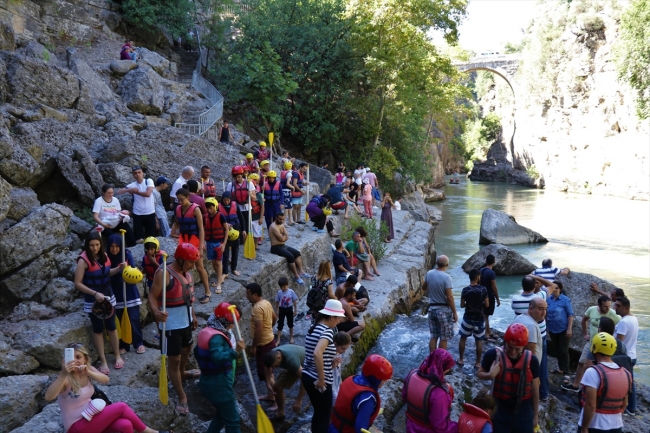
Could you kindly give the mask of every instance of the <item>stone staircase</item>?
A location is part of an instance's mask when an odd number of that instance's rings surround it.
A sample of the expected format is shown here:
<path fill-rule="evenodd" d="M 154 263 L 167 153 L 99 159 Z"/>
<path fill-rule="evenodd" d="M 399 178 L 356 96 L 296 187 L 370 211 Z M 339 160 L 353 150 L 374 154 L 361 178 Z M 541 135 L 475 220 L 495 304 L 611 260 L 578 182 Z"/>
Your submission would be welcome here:
<path fill-rule="evenodd" d="M 189 52 L 185 51 L 182 47 L 174 47 L 173 50 L 181 59 L 180 64 L 178 68 L 178 81 L 184 84 L 190 85 L 192 81 L 192 76 L 195 69 L 199 56 L 199 51 Z"/>

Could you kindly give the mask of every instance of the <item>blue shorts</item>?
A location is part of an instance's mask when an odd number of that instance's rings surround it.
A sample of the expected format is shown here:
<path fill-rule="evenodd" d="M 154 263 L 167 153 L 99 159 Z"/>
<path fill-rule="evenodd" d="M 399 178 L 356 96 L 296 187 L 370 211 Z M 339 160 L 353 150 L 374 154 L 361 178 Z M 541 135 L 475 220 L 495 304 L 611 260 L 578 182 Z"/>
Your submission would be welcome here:
<path fill-rule="evenodd" d="M 220 242 L 206 242 L 207 256 L 208 260 L 212 261 L 216 260 L 221 261 L 223 257 L 223 253 L 220 247 L 221 247 L 222 243 Z"/>
<path fill-rule="evenodd" d="M 460 337 L 467 337 L 473 335 L 475 339 L 480 340 L 485 340 L 485 324 L 484 320 L 468 320 L 464 316 L 460 326 L 459 333 Z"/>
<path fill-rule="evenodd" d="M 302 205 L 302 197 L 292 197 L 291 201 L 292 203 L 292 205 Z"/>

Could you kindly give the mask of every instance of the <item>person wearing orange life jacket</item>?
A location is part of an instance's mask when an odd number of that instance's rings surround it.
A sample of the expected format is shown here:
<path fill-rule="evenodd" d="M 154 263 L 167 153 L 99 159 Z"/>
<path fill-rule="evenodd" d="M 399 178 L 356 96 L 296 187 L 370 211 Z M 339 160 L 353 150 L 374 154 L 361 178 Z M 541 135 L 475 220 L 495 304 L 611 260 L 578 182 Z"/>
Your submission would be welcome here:
<path fill-rule="evenodd" d="M 227 184 L 225 192 L 226 191 L 230 193 L 231 200 L 235 202 L 237 207 L 241 212 L 244 219 L 241 227 L 248 232 L 249 222 L 249 198 L 252 202 L 255 197 L 255 188 L 252 182 L 251 182 L 244 177 L 245 171 L 243 166 L 235 166 L 231 171 L 233 180 Z M 245 237 L 242 237 L 239 242 L 243 244 Z"/>
<path fill-rule="evenodd" d="M 302 216 L 301 208 L 302 210 L 302 197 L 305 191 L 303 189 L 309 187 L 305 180 L 308 164 L 303 162 L 299 166 L 299 168 L 292 173 L 292 181 L 293 189 L 292 194 L 293 218 L 296 223 L 303 224 L 306 222 L 301 220 Z"/>
<path fill-rule="evenodd" d="M 198 192 L 204 199 L 211 197 L 216 197 L 216 185 L 213 179 L 210 178 L 211 172 L 210 167 L 206 165 L 201 167 L 201 176 L 199 182 L 200 188 Z"/>
<path fill-rule="evenodd" d="M 197 204 L 190 201 L 190 193 L 186 188 L 181 188 L 176 192 L 176 196 L 179 203 L 175 211 L 175 220 L 172 229 L 171 238 L 179 238 L 179 243 L 189 243 L 195 246 L 199 252 L 205 250 L 205 237 L 202 212 Z M 204 295 L 198 300 L 202 303 L 209 303 L 211 294 L 207 274 L 202 259 L 196 261 L 196 268 L 200 276 L 204 289 Z"/>
<path fill-rule="evenodd" d="M 284 209 L 292 209 L 292 194 L 296 188 L 293 185 L 292 179 L 293 173 L 292 169 L 293 165 L 291 161 L 285 161 L 283 165 L 283 169 L 280 173 L 280 181 L 282 190 Z M 292 226 L 295 222 L 292 217 L 293 215 L 292 211 L 284 213 L 287 215 L 287 225 Z"/>
<path fill-rule="evenodd" d="M 247 155 L 246 153 L 246 161 L 244 162 L 244 166 L 247 170 L 249 174 L 258 173 L 259 173 L 259 166 L 258 161 L 254 159 L 254 157 L 252 153 L 248 153 Z"/>
<path fill-rule="evenodd" d="M 230 228 L 226 216 L 222 213 L 218 211 L 219 205 L 217 201 L 213 196 L 206 200 L 207 213 L 204 217 L 206 252 L 207 258 L 212 262 L 213 268 L 217 276 L 217 281 L 211 285 L 215 288 L 215 294 L 222 294 L 221 284 L 223 283 L 223 253 L 226 248 L 225 238 Z"/>
<path fill-rule="evenodd" d="M 266 182 L 266 178 L 270 169 L 270 161 L 268 160 L 264 160 L 259 163 L 260 165 L 260 170 L 259 172 L 260 178 L 259 185 L 263 190 Z"/>
<path fill-rule="evenodd" d="M 163 255 L 167 253 L 160 249 L 160 243 L 156 237 L 149 237 L 144 240 L 144 253 L 141 266 L 143 272 L 146 280 L 146 283 L 144 295 L 145 299 L 148 299 L 148 292 L 152 285 L 155 273 L 158 269 L 158 268 L 162 266 L 164 258 Z M 157 331 L 153 339 L 155 344 L 159 344 L 159 336 Z"/>
<path fill-rule="evenodd" d="M 231 200 L 230 191 L 225 191 L 222 195 L 222 201 L 219 207 L 218 212 L 225 217 L 226 221 L 231 228 L 239 232 L 239 236 L 234 239 L 228 239 L 223 253 L 222 262 L 224 280 L 229 275 L 229 266 L 234 275 L 238 276 L 242 274 L 237 270 L 239 250 L 241 240 L 246 238 L 247 234 L 247 229 L 245 225 L 245 219 L 242 213 L 238 208 Z"/>
<path fill-rule="evenodd" d="M 194 300 L 194 286 L 192 276 L 190 272 L 201 258 L 198 249 L 190 243 L 179 243 L 174 254 L 174 261 L 167 266 L 166 281 L 163 280 L 164 269 L 160 268 L 156 271 L 148 298 L 150 308 L 161 330 L 162 322 L 166 322 L 167 355 L 169 360 L 168 375 L 178 396 L 178 403 L 175 410 L 181 415 L 186 415 L 190 412 L 187 403 L 187 397 L 182 385 L 182 379 L 197 379 L 201 373 L 197 370 L 185 371 L 193 342 L 192 337 L 192 331 L 198 328 L 198 324 L 192 304 Z M 163 284 L 166 284 L 166 312 L 162 311 Z"/>
<path fill-rule="evenodd" d="M 412 370 L 406 378 L 402 392 L 402 399 L 407 403 L 406 420 L 406 433 L 456 433 L 458 429 L 457 423 L 450 420 L 451 406 L 454 396 L 453 388 L 445 381 L 445 375 L 449 373 L 455 364 L 453 357 L 446 349 L 438 348 L 429 354 L 423 361 L 417 369 Z"/>
<path fill-rule="evenodd" d="M 261 188 L 259 184 L 260 178 L 259 174 L 254 173 L 249 175 L 249 179 L 255 188 L 255 200 L 251 199 L 252 211 L 252 220 L 251 224 L 252 228 L 252 234 L 255 240 L 256 246 L 256 250 L 262 243 L 262 233 L 264 213 L 264 196 Z"/>
<path fill-rule="evenodd" d="M 363 365 L 361 375 L 350 376 L 341 383 L 338 395 L 332 411 L 331 420 L 328 433 L 360 433 L 362 429 L 370 429 L 381 409 L 381 401 L 378 390 L 386 381 L 392 377 L 393 367 L 387 359 L 379 355 L 373 354 L 366 359 Z"/>
<path fill-rule="evenodd" d="M 491 419 L 491 415 L 496 405 L 494 398 L 485 390 L 481 390 L 473 399 L 471 403 L 463 403 L 464 412 L 460 415 L 458 423 L 458 433 L 493 433 Z"/>
<path fill-rule="evenodd" d="M 268 230 L 272 222 L 274 222 L 277 215 L 284 210 L 284 206 L 282 200 L 281 184 L 277 179 L 277 174 L 273 169 L 267 173 L 267 179 L 264 186 L 265 217 L 265 219 Z"/>
<path fill-rule="evenodd" d="M 204 397 L 214 405 L 216 411 L 207 432 L 219 432 L 225 426 L 226 433 L 240 433 L 240 420 L 234 388 L 236 360 L 246 347 L 244 340 L 235 341 L 232 331 L 234 325 L 233 316 L 229 308 L 230 304 L 223 302 L 217 306 L 207 320 L 206 327 L 199 332 L 197 339 L 197 345 L 194 350 L 194 355 L 201 371 L 198 387 Z M 239 312 L 234 310 L 238 321 L 240 317 Z"/>
<path fill-rule="evenodd" d="M 270 158 L 270 152 L 267 148 L 267 144 L 263 141 L 262 140 L 259 144 L 259 148 L 260 149 L 255 152 L 255 158 L 260 162 L 271 159 Z"/>
<path fill-rule="evenodd" d="M 595 357 L 597 364 L 587 369 L 581 381 L 582 389 L 582 400 L 583 406 L 579 422 L 579 433 L 605 432 L 618 433 L 622 432 L 623 422 L 622 414 L 627 406 L 629 394 L 632 388 L 632 376 L 629 371 L 613 362 L 611 356 L 615 353 L 617 346 L 616 339 L 608 333 L 600 332 L 593 336 L 591 350 Z"/>
<path fill-rule="evenodd" d="M 481 380 L 493 380 L 493 389 L 492 394 L 496 402 L 496 410 L 492 417 L 494 431 L 501 433 L 533 433 L 535 427 L 538 423 L 539 389 L 539 361 L 529 350 L 525 350 L 528 340 L 528 329 L 524 324 L 514 323 L 508 327 L 504 336 L 505 347 L 489 349 L 484 355 L 477 376 Z"/>

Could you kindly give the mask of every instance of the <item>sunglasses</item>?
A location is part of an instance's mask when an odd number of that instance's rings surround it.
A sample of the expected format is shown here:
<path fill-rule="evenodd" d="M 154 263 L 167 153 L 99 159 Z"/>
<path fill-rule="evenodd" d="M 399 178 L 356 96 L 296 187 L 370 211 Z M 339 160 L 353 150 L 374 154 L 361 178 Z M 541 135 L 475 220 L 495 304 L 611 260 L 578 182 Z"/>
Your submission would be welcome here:
<path fill-rule="evenodd" d="M 77 349 L 85 347 L 83 343 L 72 343 L 68 345 L 67 344 L 66 348 L 72 348 Z"/>

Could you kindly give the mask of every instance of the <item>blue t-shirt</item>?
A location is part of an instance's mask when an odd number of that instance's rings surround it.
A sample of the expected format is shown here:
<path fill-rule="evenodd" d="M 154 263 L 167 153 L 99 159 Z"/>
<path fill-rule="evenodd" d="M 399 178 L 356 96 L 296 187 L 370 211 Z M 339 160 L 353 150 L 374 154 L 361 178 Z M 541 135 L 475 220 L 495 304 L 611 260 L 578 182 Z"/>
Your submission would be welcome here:
<path fill-rule="evenodd" d="M 480 269 L 481 277 L 480 281 L 480 285 L 486 288 L 489 297 L 494 299 L 495 295 L 493 291 L 491 282 L 496 280 L 496 275 L 494 271 L 489 268 L 485 267 Z"/>
<path fill-rule="evenodd" d="M 276 296 L 275 300 L 279 308 L 290 308 L 293 306 L 293 302 L 299 299 L 295 292 L 289 288 L 286 292 L 282 290 L 279 290 Z"/>
<path fill-rule="evenodd" d="M 343 201 L 342 195 L 343 187 L 338 186 L 340 187 L 333 187 L 328 189 L 327 194 L 327 195 L 331 197 L 331 199 L 330 203 L 335 203 Z"/>

